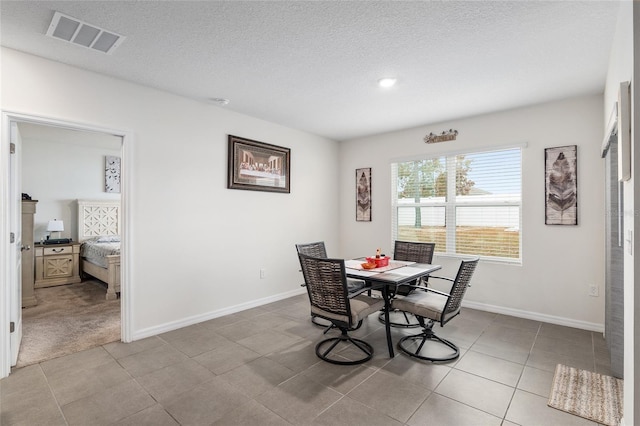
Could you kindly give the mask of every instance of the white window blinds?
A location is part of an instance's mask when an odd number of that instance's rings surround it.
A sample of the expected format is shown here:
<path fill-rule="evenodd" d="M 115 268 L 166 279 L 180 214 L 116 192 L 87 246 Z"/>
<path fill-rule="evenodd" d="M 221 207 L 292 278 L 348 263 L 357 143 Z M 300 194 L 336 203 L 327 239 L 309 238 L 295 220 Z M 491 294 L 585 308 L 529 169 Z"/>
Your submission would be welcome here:
<path fill-rule="evenodd" d="M 521 261 L 521 147 L 501 150 L 474 152 L 402 162 L 392 164 L 393 188 L 393 219 L 394 239 L 400 240 L 436 243 L 436 252 L 452 254 L 473 255 L 507 261 Z"/>

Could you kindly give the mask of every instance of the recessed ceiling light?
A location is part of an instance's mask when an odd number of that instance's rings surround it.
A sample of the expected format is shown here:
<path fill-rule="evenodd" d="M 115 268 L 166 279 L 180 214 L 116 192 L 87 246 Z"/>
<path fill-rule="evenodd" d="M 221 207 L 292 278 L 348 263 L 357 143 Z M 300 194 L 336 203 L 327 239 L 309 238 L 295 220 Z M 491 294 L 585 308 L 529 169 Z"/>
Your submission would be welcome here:
<path fill-rule="evenodd" d="M 210 98 L 209 100 L 213 103 L 217 104 L 221 106 L 225 106 L 225 105 L 229 104 L 230 100 L 225 98 Z"/>
<path fill-rule="evenodd" d="M 378 84 L 380 87 L 387 88 L 394 86 L 396 84 L 397 80 L 396 78 L 392 78 L 389 77 L 385 78 L 380 78 L 382 79 L 378 80 Z"/>

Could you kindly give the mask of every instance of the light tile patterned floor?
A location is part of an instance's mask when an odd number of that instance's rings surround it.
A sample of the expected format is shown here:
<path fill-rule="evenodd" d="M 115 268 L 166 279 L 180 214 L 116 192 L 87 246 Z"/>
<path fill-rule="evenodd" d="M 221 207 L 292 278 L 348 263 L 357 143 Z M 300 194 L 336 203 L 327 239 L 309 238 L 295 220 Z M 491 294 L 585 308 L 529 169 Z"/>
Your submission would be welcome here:
<path fill-rule="evenodd" d="M 608 374 L 605 344 L 602 334 L 468 309 L 443 328 L 436 327 L 437 333 L 457 343 L 461 349 L 461 359 L 449 364 L 423 363 L 399 354 L 389 360 L 383 326 L 373 314 L 355 335 L 374 345 L 375 357 L 367 363 L 357 366 L 337 366 L 320 361 L 314 354 L 315 343 L 323 338 L 322 329 L 310 324 L 308 298 L 304 295 L 227 316 L 129 344 L 114 343 L 16 370 L 0 382 L 0 425 L 11 425 L 315 425 L 576 425 L 593 423 L 546 406 L 556 363 Z M 408 331 L 393 329 L 395 342 Z"/>

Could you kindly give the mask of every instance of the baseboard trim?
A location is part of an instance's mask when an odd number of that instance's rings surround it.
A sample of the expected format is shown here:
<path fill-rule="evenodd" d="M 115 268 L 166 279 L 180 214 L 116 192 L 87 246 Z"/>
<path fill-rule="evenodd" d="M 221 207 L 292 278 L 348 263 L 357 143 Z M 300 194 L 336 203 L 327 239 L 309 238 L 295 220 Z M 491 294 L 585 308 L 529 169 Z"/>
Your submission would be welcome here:
<path fill-rule="evenodd" d="M 463 301 L 462 306 L 473 309 L 512 316 L 522 318 L 565 326 L 602 333 L 604 333 L 604 324 L 594 323 L 567 318 L 516 309 L 481 303 L 470 301 Z"/>
<path fill-rule="evenodd" d="M 133 332 L 133 341 L 134 341 L 164 333 L 195 324 L 223 316 L 271 303 L 301 294 L 306 292 L 306 288 L 299 288 L 291 291 L 268 297 L 251 301 L 203 314 L 190 317 L 177 321 L 166 323 L 160 325 L 139 330 Z"/>
<path fill-rule="evenodd" d="M 166 323 L 160 325 L 139 330 L 133 333 L 133 341 L 138 340 L 178 329 L 223 316 L 271 303 L 301 294 L 305 293 L 305 288 L 300 288 L 276 295 L 251 301 L 203 314 L 190 317 L 177 321 Z M 603 333 L 605 328 L 603 324 L 594 323 L 516 309 L 471 301 L 463 301 L 462 306 L 468 308 L 549 323 Z"/>

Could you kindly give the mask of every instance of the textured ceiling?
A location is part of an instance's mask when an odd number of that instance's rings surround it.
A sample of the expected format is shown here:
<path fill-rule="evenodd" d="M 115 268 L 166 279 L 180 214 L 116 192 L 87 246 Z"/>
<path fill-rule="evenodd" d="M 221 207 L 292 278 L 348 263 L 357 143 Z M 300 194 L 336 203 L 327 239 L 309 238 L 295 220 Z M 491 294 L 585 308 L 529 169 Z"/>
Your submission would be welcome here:
<path fill-rule="evenodd" d="M 207 102 L 210 97 L 227 98 L 231 101 L 225 108 L 337 140 L 346 139 L 580 95 L 603 93 L 619 2 L 575 1 L 520 1 L 420 2 L 262 1 L 258 2 L 218 1 L 0 1 L 0 42 L 4 46 Z M 110 56 L 44 36 L 55 10 L 128 37 Z M 395 76 L 399 83 L 391 89 L 378 88 L 375 81 L 384 76 Z"/>

